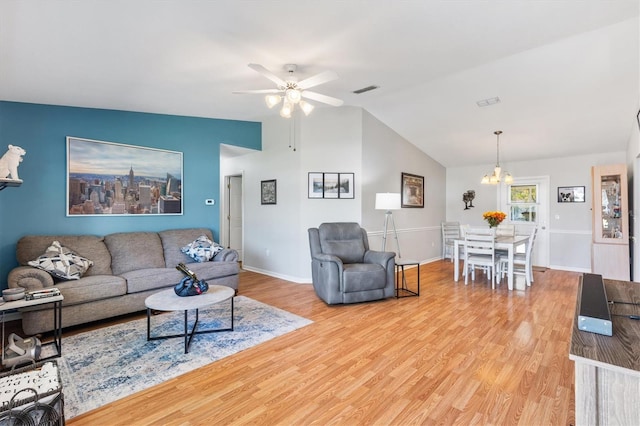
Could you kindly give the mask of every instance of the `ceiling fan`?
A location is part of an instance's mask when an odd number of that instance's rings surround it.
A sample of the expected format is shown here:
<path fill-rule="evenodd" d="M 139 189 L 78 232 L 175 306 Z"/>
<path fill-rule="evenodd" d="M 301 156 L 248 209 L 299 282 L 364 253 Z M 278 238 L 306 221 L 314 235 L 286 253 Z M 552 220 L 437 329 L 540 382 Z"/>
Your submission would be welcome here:
<path fill-rule="evenodd" d="M 326 71 L 298 82 L 294 74 L 297 68 L 296 64 L 288 64 L 284 66 L 288 73 L 286 78 L 282 79 L 261 65 L 257 64 L 249 64 L 248 66 L 261 74 L 278 85 L 276 89 L 269 89 L 238 91 L 232 92 L 235 94 L 267 94 L 265 101 L 268 107 L 272 108 L 283 101 L 283 106 L 280 112 L 281 117 L 290 118 L 296 104 L 298 105 L 305 115 L 309 115 L 315 107 L 302 99 L 308 99 L 320 102 L 334 106 L 341 106 L 344 102 L 339 99 L 308 90 L 307 89 L 314 87 L 333 80 L 337 79 L 338 75 L 332 71 Z"/>

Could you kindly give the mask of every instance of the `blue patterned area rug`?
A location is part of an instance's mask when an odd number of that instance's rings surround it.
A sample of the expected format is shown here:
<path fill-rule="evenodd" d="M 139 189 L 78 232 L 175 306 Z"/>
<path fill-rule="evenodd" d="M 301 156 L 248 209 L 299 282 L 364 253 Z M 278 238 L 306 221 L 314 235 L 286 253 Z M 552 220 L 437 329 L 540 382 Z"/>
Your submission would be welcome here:
<path fill-rule="evenodd" d="M 62 378 L 65 401 L 65 418 L 69 419 L 220 359 L 310 324 L 312 321 L 243 296 L 236 296 L 235 301 L 234 330 L 194 336 L 188 355 L 184 353 L 184 339 L 180 338 L 146 341 L 146 318 L 132 321 L 68 337 L 63 336 L 62 351 L 63 357 L 58 361 Z M 199 329 L 226 328 L 230 327 L 230 303 L 223 302 L 208 309 L 200 309 Z M 151 316 L 152 336 L 182 333 L 184 325 L 184 312 L 172 312 Z M 189 311 L 190 326 L 195 316 L 195 312 Z"/>

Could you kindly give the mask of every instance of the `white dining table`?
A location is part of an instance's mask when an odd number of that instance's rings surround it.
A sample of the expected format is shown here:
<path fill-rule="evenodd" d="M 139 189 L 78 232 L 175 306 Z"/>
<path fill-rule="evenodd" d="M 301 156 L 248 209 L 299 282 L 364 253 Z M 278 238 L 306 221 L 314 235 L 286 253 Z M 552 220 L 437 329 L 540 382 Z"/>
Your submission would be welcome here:
<path fill-rule="evenodd" d="M 508 269 L 507 273 L 508 289 L 513 291 L 514 285 L 513 262 L 514 255 L 518 247 L 527 243 L 529 236 L 523 235 L 517 235 L 515 236 L 497 236 L 495 242 L 495 249 L 507 250 L 508 260 Z M 460 277 L 460 248 L 465 246 L 465 239 L 454 239 L 454 281 L 458 281 Z"/>

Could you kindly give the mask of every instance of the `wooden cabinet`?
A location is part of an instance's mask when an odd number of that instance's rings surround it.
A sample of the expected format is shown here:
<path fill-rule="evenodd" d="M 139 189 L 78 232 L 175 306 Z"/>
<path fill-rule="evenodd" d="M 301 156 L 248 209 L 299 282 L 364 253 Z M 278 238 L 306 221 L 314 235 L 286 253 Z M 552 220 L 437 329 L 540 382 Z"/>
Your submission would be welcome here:
<path fill-rule="evenodd" d="M 623 280 L 628 281 L 630 277 L 629 237 L 628 214 L 627 170 L 625 163 L 616 165 L 598 166 L 592 167 L 593 208 L 592 247 L 592 272 L 601 275 L 605 278 Z"/>

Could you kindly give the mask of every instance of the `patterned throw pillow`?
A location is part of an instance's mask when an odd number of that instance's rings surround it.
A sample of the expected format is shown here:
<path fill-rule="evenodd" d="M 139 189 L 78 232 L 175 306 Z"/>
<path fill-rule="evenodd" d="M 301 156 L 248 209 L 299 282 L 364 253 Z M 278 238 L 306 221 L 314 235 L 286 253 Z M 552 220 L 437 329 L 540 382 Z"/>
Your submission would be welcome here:
<path fill-rule="evenodd" d="M 209 261 L 214 258 L 216 254 L 223 250 L 223 246 L 213 242 L 207 236 L 203 235 L 191 243 L 181 248 L 181 251 L 191 257 L 197 262 L 204 262 Z"/>
<path fill-rule="evenodd" d="M 46 252 L 35 260 L 27 262 L 29 265 L 45 271 L 49 273 L 53 276 L 65 280 L 77 280 L 86 272 L 89 267 L 93 265 L 92 261 L 76 254 L 71 250 L 62 246 L 58 241 L 54 241 L 51 246 L 47 248 Z"/>

